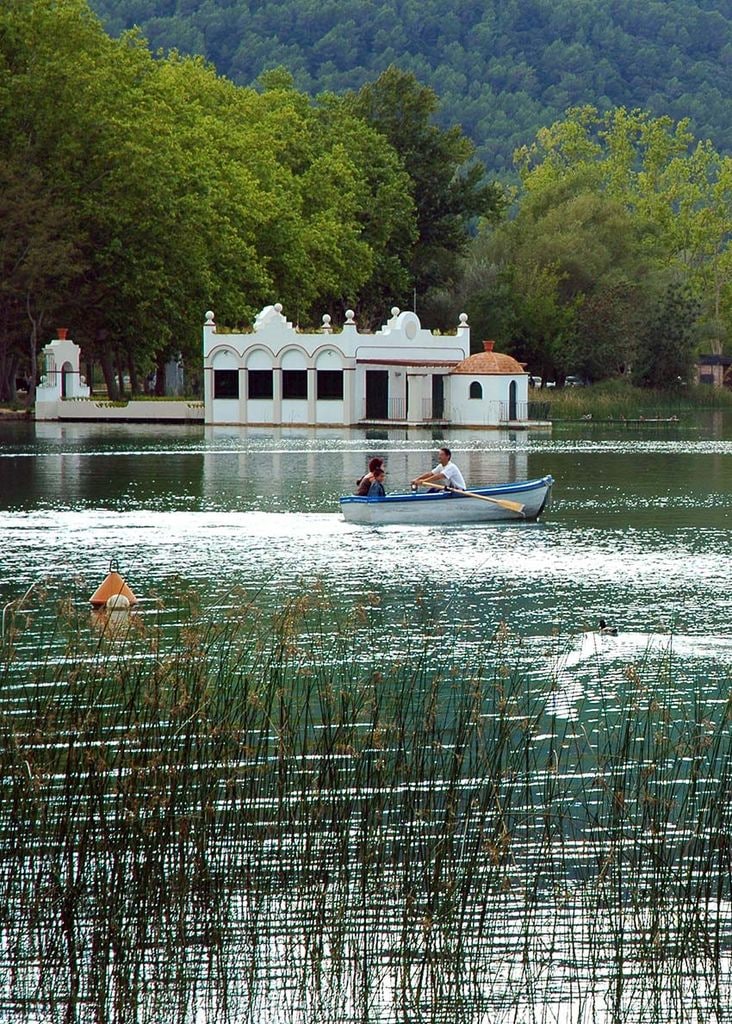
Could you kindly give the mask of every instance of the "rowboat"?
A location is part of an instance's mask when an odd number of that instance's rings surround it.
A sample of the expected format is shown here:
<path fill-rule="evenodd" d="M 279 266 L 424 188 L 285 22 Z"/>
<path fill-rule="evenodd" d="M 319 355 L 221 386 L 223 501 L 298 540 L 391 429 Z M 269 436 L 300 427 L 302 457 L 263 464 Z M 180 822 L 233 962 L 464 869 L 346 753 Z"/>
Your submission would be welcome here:
<path fill-rule="evenodd" d="M 345 496 L 340 498 L 340 507 L 346 521 L 351 523 L 376 526 L 387 525 L 456 525 L 489 523 L 505 521 L 533 521 L 539 518 L 549 502 L 554 481 L 551 474 L 537 479 L 477 488 L 467 491 L 444 490 L 420 493 L 392 493 L 382 497 Z"/>

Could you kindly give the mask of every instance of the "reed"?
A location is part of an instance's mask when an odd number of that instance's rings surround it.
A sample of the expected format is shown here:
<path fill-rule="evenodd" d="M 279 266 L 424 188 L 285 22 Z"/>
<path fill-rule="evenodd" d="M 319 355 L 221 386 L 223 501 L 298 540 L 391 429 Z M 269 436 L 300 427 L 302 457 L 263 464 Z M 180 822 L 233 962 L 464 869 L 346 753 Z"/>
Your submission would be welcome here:
<path fill-rule="evenodd" d="M 587 387 L 575 388 L 546 389 L 533 393 L 530 397 L 544 404 L 548 418 L 554 421 L 582 421 L 589 417 L 596 422 L 623 420 L 629 421 L 661 419 L 698 413 L 702 410 L 728 409 L 732 407 L 732 396 L 727 390 L 701 385 L 666 391 L 636 388 L 624 381 L 609 381 Z"/>
<path fill-rule="evenodd" d="M 669 696 L 669 661 L 629 666 L 610 694 L 592 693 L 577 720 L 557 714 L 557 678 L 537 679 L 523 671 L 517 639 L 503 626 L 478 655 L 434 656 L 452 647 L 423 607 L 399 653 L 374 666 L 370 652 L 389 648 L 376 596 L 345 610 L 317 585 L 272 610 L 260 594 L 223 594 L 216 618 L 196 607 L 195 595 L 184 595 L 178 605 L 95 624 L 72 600 L 41 620 L 33 651 L 24 642 L 25 620 L 17 624 L 3 646 L 1 666 L 0 921 L 0 1005 L 17 1020 L 70 1021 L 356 1021 L 609 1020 L 720 1021 L 731 992 L 726 938 L 730 926 L 730 701 L 726 693 L 703 691 L 680 707 Z"/>

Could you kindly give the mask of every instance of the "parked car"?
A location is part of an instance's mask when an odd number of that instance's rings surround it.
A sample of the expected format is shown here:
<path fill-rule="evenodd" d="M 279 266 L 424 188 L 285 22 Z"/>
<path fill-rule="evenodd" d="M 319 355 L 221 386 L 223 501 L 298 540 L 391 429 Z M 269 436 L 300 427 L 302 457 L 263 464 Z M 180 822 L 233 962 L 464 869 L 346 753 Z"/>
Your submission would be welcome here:
<path fill-rule="evenodd" d="M 564 387 L 581 387 L 585 386 L 585 381 L 580 377 L 576 375 L 569 375 L 565 378 Z"/>
<path fill-rule="evenodd" d="M 542 378 L 539 376 L 530 374 L 528 382 L 530 387 L 537 388 L 542 388 Z"/>

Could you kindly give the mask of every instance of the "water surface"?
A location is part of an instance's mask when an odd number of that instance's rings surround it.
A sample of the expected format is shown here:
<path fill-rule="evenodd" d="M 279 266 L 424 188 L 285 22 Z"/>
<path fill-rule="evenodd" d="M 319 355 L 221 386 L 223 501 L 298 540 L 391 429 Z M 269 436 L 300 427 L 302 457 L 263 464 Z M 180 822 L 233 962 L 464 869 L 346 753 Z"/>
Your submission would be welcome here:
<path fill-rule="evenodd" d="M 633 432 L 590 425 L 539 432 L 450 434 L 149 426 L 0 425 L 0 601 L 4 607 L 28 591 L 28 617 L 7 609 L 17 655 L 0 696 L 5 722 L 22 723 L 32 697 L 27 678 L 40 665 L 65 662 L 72 639 L 52 627 L 59 601 L 65 600 L 82 641 L 97 634 L 87 603 L 114 558 L 140 600 L 138 619 L 163 630 L 153 657 L 194 643 L 180 627 L 191 598 L 213 622 L 236 613 L 245 599 L 273 614 L 304 597 L 322 595 L 324 616 L 293 637 L 293 657 L 304 671 L 273 719 L 227 762 L 227 779 L 203 807 L 215 825 L 207 855 L 206 903 L 173 904 L 174 886 L 157 892 L 156 872 L 200 892 L 196 857 L 177 821 L 170 847 L 140 845 L 123 865 L 97 817 L 118 807 L 128 770 L 122 765 L 112 790 L 96 797 L 91 773 L 72 800 L 70 783 L 34 775 L 30 757 L 11 763 L 7 794 L 21 792 L 18 773 L 53 794 L 50 813 L 87 829 L 104 851 L 91 863 L 107 906 L 94 903 L 89 864 L 57 822 L 58 847 L 1 854 L 7 902 L 39 899 L 31 929 L 6 925 L 1 960 L 10 972 L 0 995 L 1 1019 L 54 1020 L 187 1020 L 432 1022 L 535 1021 L 722 1021 L 730 984 L 730 912 L 724 810 L 731 762 L 725 717 L 732 667 L 729 531 L 732 509 L 732 421 L 712 414 L 707 419 Z M 373 454 L 385 456 L 390 490 L 434 464 L 436 447 L 447 443 L 470 485 L 554 475 L 554 501 L 541 522 L 464 528 L 358 527 L 344 523 L 337 506 Z M 356 710 L 357 730 L 322 759 L 308 752 L 277 762 L 284 729 L 304 715 L 303 734 L 322 747 L 334 701 L 374 670 L 405 689 L 372 697 L 397 710 L 428 700 L 435 679 L 444 715 L 422 746 L 418 729 L 402 748 L 359 747 L 372 705 Z M 487 732 L 456 773 L 451 757 L 476 677 L 484 688 L 466 722 Z M 151 756 L 173 757 L 183 725 L 152 718 Z M 122 927 L 139 960 L 120 948 L 82 985 L 78 964 L 98 962 L 98 949 Z M 191 771 L 214 764 L 215 729 L 192 745 Z M 122 694 L 146 641 L 119 650 Z M 516 749 L 489 784 L 493 746 L 508 735 Z M 333 640 L 332 679 L 318 679 L 317 642 Z M 134 976 L 149 1000 L 133 1014 L 122 990 Z M 79 1000 L 91 983 L 120 1011 L 106 1018 L 92 998 Z M 84 909 L 73 942 L 65 923 L 77 897 Z M 9 838 L 19 797 L 9 797 L 0 817 Z M 120 715 L 121 697 L 105 682 L 103 706 Z M 69 700 L 65 675 L 50 695 L 63 707 Z M 596 633 L 601 616 L 618 626 L 617 637 Z M 132 921 L 124 891 L 128 883 L 140 909 Z M 389 785 L 378 782 L 390 757 L 397 759 Z M 604 883 L 618 871 L 615 898 L 608 903 Z M 702 871 L 693 851 L 704 842 L 710 850 Z M 535 714 L 522 761 L 520 735 Z M 251 820 L 239 846 L 226 839 Z M 640 832 L 620 812 L 632 807 Z M 38 875 L 40 889 L 22 887 Z"/>

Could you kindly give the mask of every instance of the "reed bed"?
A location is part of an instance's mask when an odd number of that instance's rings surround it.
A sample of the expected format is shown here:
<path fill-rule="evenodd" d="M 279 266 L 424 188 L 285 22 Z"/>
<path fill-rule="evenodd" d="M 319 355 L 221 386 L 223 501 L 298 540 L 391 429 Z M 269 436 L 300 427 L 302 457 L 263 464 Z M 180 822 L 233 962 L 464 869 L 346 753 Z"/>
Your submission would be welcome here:
<path fill-rule="evenodd" d="M 724 1019 L 730 995 L 730 698 L 718 689 L 677 705 L 668 696 L 668 662 L 627 667 L 607 701 L 576 717 L 557 714 L 557 679 L 525 673 L 511 631 L 503 625 L 478 654 L 436 657 L 451 646 L 430 616 L 415 609 L 397 653 L 375 659 L 372 652 L 392 649 L 378 598 L 365 598 L 344 612 L 317 585 L 272 611 L 259 594 L 228 593 L 214 616 L 185 597 L 177 607 L 91 620 L 72 600 L 49 616 L 33 652 L 22 642 L 30 623 L 15 621 L 3 644 L 0 665 L 0 1019 L 27 1022 L 383 1022 L 560 1021 L 706 1022 Z"/>
<path fill-rule="evenodd" d="M 675 416 L 682 420 L 703 410 L 732 410 L 732 397 L 727 390 L 703 385 L 681 387 L 677 390 L 661 390 L 636 388 L 624 381 L 609 381 L 587 387 L 574 388 L 542 389 L 531 394 L 530 398 L 544 404 L 547 416 L 554 421 L 585 420 L 589 417 L 596 422 L 668 419 Z"/>

